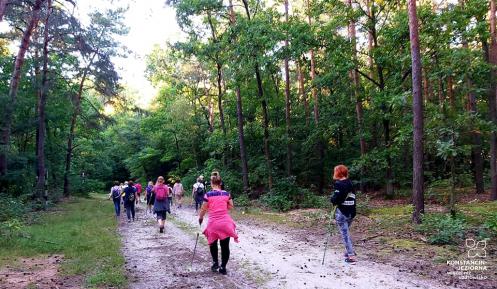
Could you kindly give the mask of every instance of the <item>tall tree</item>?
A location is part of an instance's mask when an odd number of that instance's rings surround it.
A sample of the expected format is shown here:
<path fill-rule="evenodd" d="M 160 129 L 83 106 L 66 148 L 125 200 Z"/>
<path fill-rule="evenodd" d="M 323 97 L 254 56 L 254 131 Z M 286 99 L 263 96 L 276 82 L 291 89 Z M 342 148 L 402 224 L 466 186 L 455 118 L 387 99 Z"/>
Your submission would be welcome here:
<path fill-rule="evenodd" d="M 291 99 L 290 90 L 290 82 L 289 61 L 289 57 L 287 53 L 284 60 L 285 76 L 285 110 L 286 132 L 287 151 L 286 164 L 286 170 L 287 176 L 290 176 L 292 171 L 292 149 L 290 132 L 291 122 L 290 115 L 291 117 L 290 106 L 290 97 Z M 289 5 L 288 0 L 284 0 L 285 14 L 285 21 L 288 25 L 289 19 Z M 286 31 L 285 46 L 288 50 L 289 45 L 288 36 L 288 31 Z"/>
<path fill-rule="evenodd" d="M 490 88 L 488 94 L 488 98 L 489 114 L 491 122 L 495 125 L 497 125 L 497 103 L 496 99 L 497 95 L 497 85 L 496 81 L 497 73 L 497 42 L 496 19 L 496 5 L 495 0 L 490 0 L 490 9 L 489 13 L 490 33 L 489 62 L 491 66 L 490 73 Z M 491 133 L 490 146 L 490 166 L 491 188 L 491 200 L 497 200 L 497 133 L 494 129 Z"/>
<path fill-rule="evenodd" d="M 359 139 L 360 145 L 360 152 L 362 157 L 364 157 L 366 153 L 366 142 L 364 137 L 363 110 L 363 106 L 362 99 L 359 93 L 360 87 L 360 81 L 358 72 L 357 61 L 357 49 L 356 30 L 356 26 L 354 17 L 353 16 L 349 19 L 348 30 L 349 38 L 351 43 L 352 49 L 352 59 L 354 63 L 354 68 L 350 72 L 352 80 L 355 100 L 356 117 L 360 135 Z M 364 185 L 362 180 L 363 174 L 363 169 L 361 169 L 361 175 L 360 188 L 361 192 L 364 192 Z M 350 10 L 353 11 L 352 0 L 348 0 L 347 3 Z"/>
<path fill-rule="evenodd" d="M 49 34 L 49 23 L 52 12 L 52 0 L 47 0 L 47 6 L 46 17 L 44 22 L 43 41 L 43 61 L 41 85 L 41 91 L 39 94 L 38 104 L 37 106 L 38 110 L 37 112 L 38 116 L 37 141 L 37 167 L 38 177 L 36 185 L 36 193 L 37 197 L 40 201 L 44 199 L 46 167 L 45 162 L 45 149 L 46 127 L 46 105 L 48 94 L 48 69 L 49 53 L 48 46 L 50 41 Z"/>
<path fill-rule="evenodd" d="M 0 176 L 7 174 L 7 155 L 9 150 L 11 133 L 11 128 L 13 120 L 14 112 L 16 106 L 18 89 L 21 76 L 21 72 L 24 62 L 26 53 L 30 44 L 32 34 L 38 24 L 40 17 L 40 13 L 44 0 L 36 0 L 31 11 L 31 17 L 23 33 L 20 46 L 17 55 L 15 59 L 14 68 L 10 82 L 9 95 L 8 103 L 6 105 L 0 128 Z"/>
<path fill-rule="evenodd" d="M 481 194 L 484 193 L 484 167 L 482 147 L 482 139 L 480 131 L 472 128 L 471 135 L 473 145 L 471 153 L 472 157 L 473 174 L 475 182 L 475 189 L 477 194 Z M 470 75 L 466 74 L 464 78 L 465 78 L 465 83 L 467 87 L 468 92 L 466 93 L 467 103 L 467 109 L 471 115 L 473 121 L 476 119 L 478 113 L 476 95 L 475 96 L 473 81 Z M 469 53 L 470 51 L 467 39 L 466 38 L 463 32 L 462 43 L 462 47 Z M 462 8 L 464 8 L 465 0 L 460 0 L 459 2 Z M 471 66 L 471 57 L 468 57 L 468 66 Z M 466 29 L 466 26 L 464 26 L 464 33 Z M 441 93 L 441 87 L 438 92 Z"/>
<path fill-rule="evenodd" d="M 64 176 L 63 194 L 67 197 L 70 193 L 70 179 L 71 167 L 76 131 L 77 120 L 81 113 L 81 104 L 86 83 L 89 76 L 93 76 L 94 88 L 104 95 L 113 95 L 117 87 L 118 76 L 111 61 L 111 57 L 118 53 L 119 43 L 114 40 L 114 35 L 121 35 L 127 33 L 127 29 L 122 22 L 122 15 L 125 10 L 119 9 L 106 11 L 105 14 L 98 12 L 91 14 L 92 21 L 90 27 L 85 31 L 78 31 L 81 27 L 75 27 L 77 35 L 79 50 L 82 56 L 83 64 L 79 69 L 80 73 L 77 78 L 79 82 L 78 88 L 72 99 L 73 103 L 73 109 L 67 141 Z"/>
<path fill-rule="evenodd" d="M 262 108 L 263 120 L 263 127 L 264 133 L 263 144 L 267 170 L 267 174 L 268 186 L 270 190 L 273 185 L 272 170 L 272 161 L 270 149 L 269 122 L 269 116 L 267 100 L 264 91 L 262 76 L 259 62 L 256 59 L 258 55 L 253 55 L 255 72 L 257 87 L 257 93 L 261 103 Z M 248 0 L 242 0 L 243 5 L 245 9 L 246 15 L 248 20 L 251 21 L 251 15 Z"/>
<path fill-rule="evenodd" d="M 424 191 L 423 146 L 424 141 L 423 132 L 423 106 L 422 83 L 422 78 L 421 71 L 422 71 L 419 39 L 418 22 L 416 4 L 416 0 L 408 0 L 408 7 L 409 29 L 412 69 L 412 84 L 413 106 L 413 181 L 412 179 L 414 209 L 413 216 L 413 220 L 416 224 L 421 222 L 421 216 L 424 212 Z"/>
<path fill-rule="evenodd" d="M 244 129 L 244 125 L 243 106 L 239 80 L 237 78 L 235 83 L 236 99 L 237 122 L 238 128 L 238 140 L 239 144 L 242 175 L 243 191 L 248 193 L 249 189 L 249 176 L 247 156 L 245 141 Z M 233 27 L 236 23 L 236 17 L 233 6 L 232 0 L 229 0 L 229 18 L 230 26 Z M 236 37 L 237 36 L 233 35 L 231 41 L 232 43 L 236 43 Z M 234 72 L 237 74 L 237 71 Z M 236 77 L 239 78 L 239 76 Z"/>

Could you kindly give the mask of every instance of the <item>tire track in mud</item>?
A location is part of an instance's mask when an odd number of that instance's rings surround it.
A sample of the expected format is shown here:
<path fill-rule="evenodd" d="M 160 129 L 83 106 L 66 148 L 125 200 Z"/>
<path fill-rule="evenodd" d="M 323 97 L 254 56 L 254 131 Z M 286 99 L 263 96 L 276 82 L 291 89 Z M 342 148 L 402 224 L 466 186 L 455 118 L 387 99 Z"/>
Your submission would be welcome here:
<path fill-rule="evenodd" d="M 309 235 L 309 242 L 298 241 L 291 236 L 291 230 L 284 233 L 278 232 L 262 226 L 246 225 L 235 220 L 240 242 L 231 244 L 231 261 L 242 265 L 244 273 L 257 272 L 256 280 L 258 284 L 257 288 L 320 288 L 389 289 L 447 289 L 454 288 L 437 284 L 435 280 L 427 280 L 413 274 L 399 272 L 399 268 L 367 261 L 360 260 L 356 265 L 351 265 L 344 262 L 342 252 L 337 252 L 336 247 L 342 248 L 342 244 L 328 246 L 325 265 L 321 265 L 324 247 L 324 240 Z M 191 209 L 177 211 L 176 218 L 192 227 L 196 226 L 197 218 Z M 203 223 L 208 223 L 206 217 Z"/>
<path fill-rule="evenodd" d="M 129 283 L 129 288 L 135 289 L 182 288 L 210 288 L 214 289 L 223 288 L 233 289 L 244 288 L 259 288 L 254 282 L 248 279 L 237 270 L 237 264 L 230 259 L 228 277 L 210 271 L 211 261 L 209 250 L 205 242 L 198 243 L 193 267 L 189 271 L 196 235 L 192 230 L 181 229 L 168 218 L 164 234 L 160 234 L 154 216 L 146 213 L 138 205 L 137 210 L 137 218 L 135 222 L 128 223 L 125 217 L 121 217 L 119 229 L 123 246 L 122 251 L 126 261 L 126 271 Z"/>

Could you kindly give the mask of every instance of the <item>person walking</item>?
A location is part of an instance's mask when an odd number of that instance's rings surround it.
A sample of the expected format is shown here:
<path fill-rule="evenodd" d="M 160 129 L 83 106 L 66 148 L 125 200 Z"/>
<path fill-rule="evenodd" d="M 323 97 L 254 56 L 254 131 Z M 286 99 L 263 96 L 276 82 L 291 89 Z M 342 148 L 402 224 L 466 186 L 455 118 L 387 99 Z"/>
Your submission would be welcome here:
<path fill-rule="evenodd" d="M 230 254 L 229 244 L 231 236 L 238 243 L 238 236 L 236 232 L 236 225 L 229 214 L 229 210 L 234 207 L 230 193 L 221 189 L 221 178 L 218 174 L 211 177 L 211 182 L 212 190 L 208 192 L 204 195 L 204 200 L 199 215 L 199 224 L 203 224 L 203 219 L 206 213 L 208 213 L 209 217 L 207 226 L 203 232 L 207 239 L 211 254 L 213 263 L 211 270 L 226 275 L 227 271 L 226 266 L 229 260 Z M 219 267 L 218 254 L 218 239 L 221 247 L 221 263 Z"/>
<path fill-rule="evenodd" d="M 138 200 L 141 204 L 142 201 L 141 198 L 141 194 L 143 189 L 141 184 L 140 184 L 138 179 L 137 179 L 135 184 L 134 187 L 135 187 L 137 191 Z"/>
<path fill-rule="evenodd" d="M 173 187 L 173 193 L 176 200 L 177 208 L 181 208 L 182 206 L 182 200 L 184 192 L 184 189 L 180 179 L 178 178 L 175 183 Z"/>
<path fill-rule="evenodd" d="M 345 247 L 346 251 L 344 256 L 347 263 L 355 264 L 356 260 L 355 253 L 350 235 L 350 226 L 356 214 L 356 197 L 352 182 L 349 179 L 348 168 L 343 165 L 339 165 L 334 168 L 333 181 L 334 179 L 334 191 L 331 197 L 330 201 L 337 207 L 335 213 L 335 219 L 340 231 Z"/>
<path fill-rule="evenodd" d="M 147 212 L 152 213 L 152 206 L 154 205 L 155 195 L 154 197 L 153 189 L 154 185 L 152 181 L 149 181 L 148 185 L 146 188 L 146 196 Z"/>
<path fill-rule="evenodd" d="M 192 194 L 192 198 L 195 202 L 195 211 L 197 214 L 200 207 L 201 207 L 204 199 L 205 191 L 205 186 L 203 182 L 204 178 L 202 175 L 197 178 L 197 182 L 193 185 Z"/>
<path fill-rule="evenodd" d="M 173 205 L 173 193 L 172 184 L 169 182 L 166 183 L 166 184 L 168 187 L 168 205 L 169 205 L 168 209 L 168 213 L 171 214 L 171 210 Z"/>
<path fill-rule="evenodd" d="M 162 233 L 164 232 L 165 223 L 169 206 L 168 196 L 169 192 L 169 187 L 165 184 L 163 176 L 159 176 L 155 185 L 153 189 L 154 195 L 155 193 L 154 212 L 156 213 L 159 226 L 159 232 Z"/>
<path fill-rule="evenodd" d="M 137 193 L 136 189 L 133 185 L 133 181 L 129 181 L 127 186 L 124 190 L 124 205 L 126 209 L 126 213 L 128 221 L 129 222 L 131 222 L 131 217 L 134 222 L 135 220 L 135 204 L 138 204 Z"/>
<path fill-rule="evenodd" d="M 119 182 L 116 181 L 115 180 L 114 185 L 111 189 L 108 198 L 113 200 L 115 210 L 116 218 L 119 218 L 120 214 L 121 204 L 121 189 L 119 185 Z"/>

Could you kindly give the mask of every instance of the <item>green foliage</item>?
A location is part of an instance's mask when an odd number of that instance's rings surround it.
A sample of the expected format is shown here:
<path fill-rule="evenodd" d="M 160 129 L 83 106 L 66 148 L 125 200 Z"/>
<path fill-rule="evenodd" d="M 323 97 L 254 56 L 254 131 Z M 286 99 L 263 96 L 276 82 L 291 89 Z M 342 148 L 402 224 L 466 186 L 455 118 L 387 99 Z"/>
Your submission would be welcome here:
<path fill-rule="evenodd" d="M 26 205 L 17 198 L 14 198 L 8 195 L 0 195 L 0 222 L 8 221 L 14 219 L 19 219 L 27 212 Z"/>
<path fill-rule="evenodd" d="M 361 215 L 369 215 L 371 211 L 370 202 L 371 199 L 369 195 L 365 194 L 356 194 L 356 205 L 357 213 Z"/>
<path fill-rule="evenodd" d="M 280 211 L 287 211 L 294 207 L 296 205 L 293 201 L 289 199 L 287 195 L 280 193 L 268 193 L 261 197 L 261 202 L 269 207 L 269 208 Z"/>
<path fill-rule="evenodd" d="M 497 234 L 497 213 L 494 212 L 494 213 L 487 217 L 485 223 L 484 222 L 484 227 L 489 230 L 495 235 Z"/>
<path fill-rule="evenodd" d="M 250 200 L 247 195 L 243 194 L 243 195 L 238 196 L 234 198 L 234 203 L 235 207 L 240 207 L 245 208 L 250 206 Z"/>
<path fill-rule="evenodd" d="M 418 231 L 423 233 L 428 236 L 428 241 L 432 244 L 437 244 L 441 245 L 446 244 L 457 244 L 464 236 L 465 229 L 466 227 L 465 220 L 460 217 L 453 217 L 448 214 L 425 214 L 422 220 L 422 224 L 417 227 Z"/>

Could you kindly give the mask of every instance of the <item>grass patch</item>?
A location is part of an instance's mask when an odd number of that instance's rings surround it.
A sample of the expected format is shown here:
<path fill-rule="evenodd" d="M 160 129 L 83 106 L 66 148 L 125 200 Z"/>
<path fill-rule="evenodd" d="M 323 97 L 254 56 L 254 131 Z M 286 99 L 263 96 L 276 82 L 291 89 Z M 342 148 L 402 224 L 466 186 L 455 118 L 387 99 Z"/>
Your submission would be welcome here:
<path fill-rule="evenodd" d="M 84 276 L 88 287 L 115 287 L 124 288 L 127 282 L 124 273 L 124 258 L 120 252 L 121 243 L 116 230 L 116 221 L 113 217 L 113 204 L 100 198 L 90 198 L 86 199 L 78 198 L 66 202 L 47 212 L 36 212 L 36 223 L 24 227 L 21 233 L 9 238 L 0 238 L 0 246 L 9 249 L 0 251 L 0 266 L 13 262 L 20 257 L 31 257 L 50 254 L 63 254 L 66 260 L 61 266 L 62 273 L 71 276 Z"/>
<path fill-rule="evenodd" d="M 391 239 L 387 241 L 388 244 L 394 247 L 394 249 L 400 249 L 409 250 L 421 248 L 424 244 L 424 243 L 418 241 L 407 239 Z"/>
<path fill-rule="evenodd" d="M 458 204 L 457 207 L 465 216 L 468 222 L 472 225 L 482 225 L 487 218 L 495 216 L 497 211 L 497 202 L 476 202 L 465 204 Z"/>
<path fill-rule="evenodd" d="M 400 205 L 377 208 L 371 208 L 370 211 L 370 215 L 373 216 L 386 216 L 390 217 L 405 216 L 410 216 L 413 211 L 413 207 L 410 203 L 409 205 Z"/>

